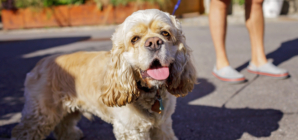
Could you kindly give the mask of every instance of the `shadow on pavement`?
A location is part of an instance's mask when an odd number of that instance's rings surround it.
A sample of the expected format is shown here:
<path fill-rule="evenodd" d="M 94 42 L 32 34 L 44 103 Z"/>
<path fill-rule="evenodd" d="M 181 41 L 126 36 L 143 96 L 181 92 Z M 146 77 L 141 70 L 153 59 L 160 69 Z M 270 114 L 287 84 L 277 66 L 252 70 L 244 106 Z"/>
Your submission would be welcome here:
<path fill-rule="evenodd" d="M 287 41 L 282 43 L 280 47 L 274 51 L 266 55 L 267 59 L 273 59 L 273 64 L 277 66 L 286 61 L 298 55 L 298 38 L 293 40 Z M 249 63 L 249 61 L 246 62 L 237 68 L 236 69 L 237 71 L 241 71 L 247 67 Z"/>
<path fill-rule="evenodd" d="M 193 100 L 209 95 L 216 89 L 216 86 L 206 79 L 198 79 L 200 84 L 196 85 L 192 93 L 183 98 L 178 98 L 178 100 L 175 114 L 172 116 L 173 120 L 173 127 L 176 134 L 179 139 L 185 139 L 195 140 L 199 139 L 216 140 L 220 139 L 223 140 L 227 139 L 231 140 L 240 138 L 243 133 L 246 132 L 256 137 L 263 137 L 270 136 L 273 131 L 277 130 L 279 126 L 278 123 L 284 114 L 280 111 L 271 109 L 253 109 L 247 108 L 233 109 L 222 107 L 216 107 L 200 105 L 189 105 L 188 103 Z M 21 58 L 22 55 L 35 51 L 73 43 L 84 40 L 90 37 L 70 37 L 68 38 L 54 38 L 30 40 L 23 41 L 7 42 L 0 41 L 0 57 L 1 61 L 0 66 L 0 104 L 0 138 L 10 138 L 12 129 L 17 123 L 12 116 L 15 114 L 20 114 L 23 107 L 24 100 L 23 95 L 23 84 L 26 73 L 30 71 L 34 66 L 43 57 Z M 78 124 L 84 133 L 85 137 L 84 140 L 103 139 L 107 140 L 115 138 L 112 131 L 112 126 L 98 118 L 91 122 L 84 118 Z M 47 140 L 54 139 L 51 135 Z M 6 124 L 1 123 L 6 120 Z"/>
<path fill-rule="evenodd" d="M 200 84 L 196 85 L 192 93 L 183 98 L 178 98 L 176 110 L 174 115 L 172 116 L 173 120 L 173 127 L 175 132 L 177 136 L 180 140 L 232 140 L 239 139 L 245 132 L 255 137 L 267 137 L 271 135 L 271 133 L 279 128 L 278 122 L 280 121 L 283 115 L 282 111 L 271 109 L 263 109 L 241 108 L 236 108 L 216 107 L 200 105 L 189 105 L 188 102 L 200 98 L 209 94 L 214 91 L 216 87 L 205 79 L 198 79 Z"/>

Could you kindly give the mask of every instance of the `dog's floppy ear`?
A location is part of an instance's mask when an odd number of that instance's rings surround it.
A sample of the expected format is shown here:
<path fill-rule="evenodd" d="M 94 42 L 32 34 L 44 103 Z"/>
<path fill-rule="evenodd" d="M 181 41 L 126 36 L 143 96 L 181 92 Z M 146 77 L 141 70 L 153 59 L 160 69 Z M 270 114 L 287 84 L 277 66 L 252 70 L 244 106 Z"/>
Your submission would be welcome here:
<path fill-rule="evenodd" d="M 113 43 L 113 47 L 111 51 L 111 59 L 109 64 L 108 65 L 108 71 L 106 75 L 104 80 L 105 82 L 103 87 L 101 91 L 103 92 L 101 98 L 104 104 L 108 106 L 122 106 L 132 102 L 133 101 L 139 96 L 139 90 L 137 89 L 137 85 L 133 71 L 132 67 L 126 61 L 122 54 L 127 50 L 127 49 L 124 44 L 124 37 L 123 39 L 124 34 L 122 34 L 122 25 L 120 25 L 114 34 L 112 38 Z"/>
<path fill-rule="evenodd" d="M 175 56 L 175 60 L 170 69 L 170 75 L 167 81 L 167 88 L 169 92 L 177 97 L 184 96 L 191 92 L 194 87 L 195 86 L 193 85 L 197 83 L 196 76 L 196 71 L 191 59 L 191 52 L 190 48 L 186 45 L 185 38 L 185 37 L 182 32 L 181 26 L 179 22 L 174 16 L 170 16 L 172 22 L 176 28 L 177 32 L 176 33 L 176 43 L 174 43 L 178 45 L 178 50 Z"/>

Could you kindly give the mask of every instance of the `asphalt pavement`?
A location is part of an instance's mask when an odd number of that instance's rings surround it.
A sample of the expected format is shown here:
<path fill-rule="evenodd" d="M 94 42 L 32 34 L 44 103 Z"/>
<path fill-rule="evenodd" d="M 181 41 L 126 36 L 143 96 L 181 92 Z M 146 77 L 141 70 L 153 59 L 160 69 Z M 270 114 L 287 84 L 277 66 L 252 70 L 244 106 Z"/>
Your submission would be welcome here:
<path fill-rule="evenodd" d="M 233 24 L 229 24 L 227 36 L 227 47 L 228 57 L 232 66 L 245 75 L 248 80 L 246 83 L 231 85 L 220 81 L 211 74 L 215 63 L 215 54 L 206 17 L 202 17 L 205 19 L 199 19 L 183 20 L 183 29 L 186 36 L 187 44 L 193 49 L 193 58 L 198 75 L 198 80 L 199 84 L 195 86 L 193 92 L 183 98 L 178 98 L 176 111 L 173 115 L 173 126 L 175 133 L 180 140 L 234 140 L 238 139 L 245 140 L 261 139 L 268 140 L 293 140 L 298 139 L 298 64 L 298 19 L 286 18 L 278 20 L 266 20 L 265 31 L 265 48 L 266 54 L 269 60 L 279 67 L 287 69 L 290 73 L 291 77 L 284 80 L 280 80 L 269 77 L 252 74 L 247 72 L 246 68 L 251 57 L 250 42 L 248 33 L 243 22 L 238 22 Z M 0 140 L 5 140 L 10 138 L 12 128 L 16 125 L 20 118 L 24 102 L 23 93 L 24 88 L 23 84 L 26 73 L 32 69 L 38 60 L 49 55 L 61 53 L 67 53 L 79 51 L 95 51 L 110 50 L 112 46 L 110 39 L 113 32 L 116 26 L 106 26 L 104 27 L 85 27 L 45 29 L 37 30 L 5 31 L 0 31 Z M 83 131 L 85 136 L 84 140 L 93 140 L 97 139 L 110 140 L 115 139 L 112 130 L 112 126 L 97 118 L 92 122 L 84 118 L 77 124 Z M 52 140 L 54 136 L 49 136 L 46 140 Z"/>

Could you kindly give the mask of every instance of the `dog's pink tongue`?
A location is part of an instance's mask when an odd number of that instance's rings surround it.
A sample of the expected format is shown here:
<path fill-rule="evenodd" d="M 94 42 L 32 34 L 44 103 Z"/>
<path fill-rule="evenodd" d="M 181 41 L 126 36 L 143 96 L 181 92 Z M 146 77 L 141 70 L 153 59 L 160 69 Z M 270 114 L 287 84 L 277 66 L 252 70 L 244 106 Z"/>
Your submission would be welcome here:
<path fill-rule="evenodd" d="M 169 74 L 169 68 L 167 67 L 159 67 L 157 68 L 152 68 L 147 70 L 147 74 L 151 77 L 157 80 L 163 80 L 168 78 Z"/>

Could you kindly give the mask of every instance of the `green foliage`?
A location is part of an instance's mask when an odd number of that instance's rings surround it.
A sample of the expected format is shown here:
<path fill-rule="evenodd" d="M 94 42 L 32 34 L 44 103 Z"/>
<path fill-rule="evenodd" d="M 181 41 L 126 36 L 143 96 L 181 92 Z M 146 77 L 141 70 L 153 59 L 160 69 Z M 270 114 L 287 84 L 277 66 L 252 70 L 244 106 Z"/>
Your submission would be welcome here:
<path fill-rule="evenodd" d="M 109 0 L 109 3 L 115 6 L 120 5 L 126 5 L 130 2 L 137 2 L 139 3 L 144 2 L 148 2 L 152 3 L 157 2 L 159 4 L 166 4 L 163 2 L 169 1 L 171 0 Z M 105 0 L 94 0 L 98 2 L 104 3 Z"/>
<path fill-rule="evenodd" d="M 145 2 L 154 3 L 158 3 L 161 7 L 162 8 L 166 8 L 167 6 L 171 6 L 171 0 L 109 0 L 109 3 L 115 6 L 122 5 L 126 5 L 130 2 L 135 2 L 140 3 Z M 99 3 L 103 3 L 101 2 L 105 0 L 103 0 L 94 0 L 98 2 Z"/>
<path fill-rule="evenodd" d="M 83 4 L 84 2 L 84 0 L 43 0 L 43 5 L 46 7 L 48 7 L 56 5 L 63 5 L 78 4 L 76 5 L 80 4 Z"/>
<path fill-rule="evenodd" d="M 86 1 L 91 2 L 89 1 L 96 3 L 99 8 L 108 4 L 110 4 L 114 6 L 122 5 L 126 5 L 130 2 L 135 2 L 140 3 L 144 2 L 157 3 L 162 7 L 160 8 L 166 8 L 167 6 L 171 6 L 171 0 L 0 0 L 0 9 L 2 5 L 2 2 L 9 1 L 14 1 L 14 7 L 17 8 L 28 8 L 26 7 L 39 8 L 48 7 L 60 5 L 73 5 L 73 4 L 77 5 L 84 4 Z"/>
<path fill-rule="evenodd" d="M 42 1 L 38 0 L 15 0 L 15 7 L 18 8 L 25 8 L 30 6 L 34 7 L 38 7 L 42 6 Z"/>
<path fill-rule="evenodd" d="M 36 8 L 45 7 L 49 7 L 57 5 L 62 5 L 79 4 L 83 4 L 84 2 L 84 0 L 15 0 L 15 4 L 16 8 L 20 8 L 33 7 L 38 7 Z"/>
<path fill-rule="evenodd" d="M 119 5 L 127 5 L 127 3 L 133 1 L 137 1 L 135 0 L 110 0 L 110 2 L 111 4 L 116 6 Z"/>
<path fill-rule="evenodd" d="M 234 5 L 235 4 L 244 5 L 245 4 L 245 0 L 233 0 Z"/>

